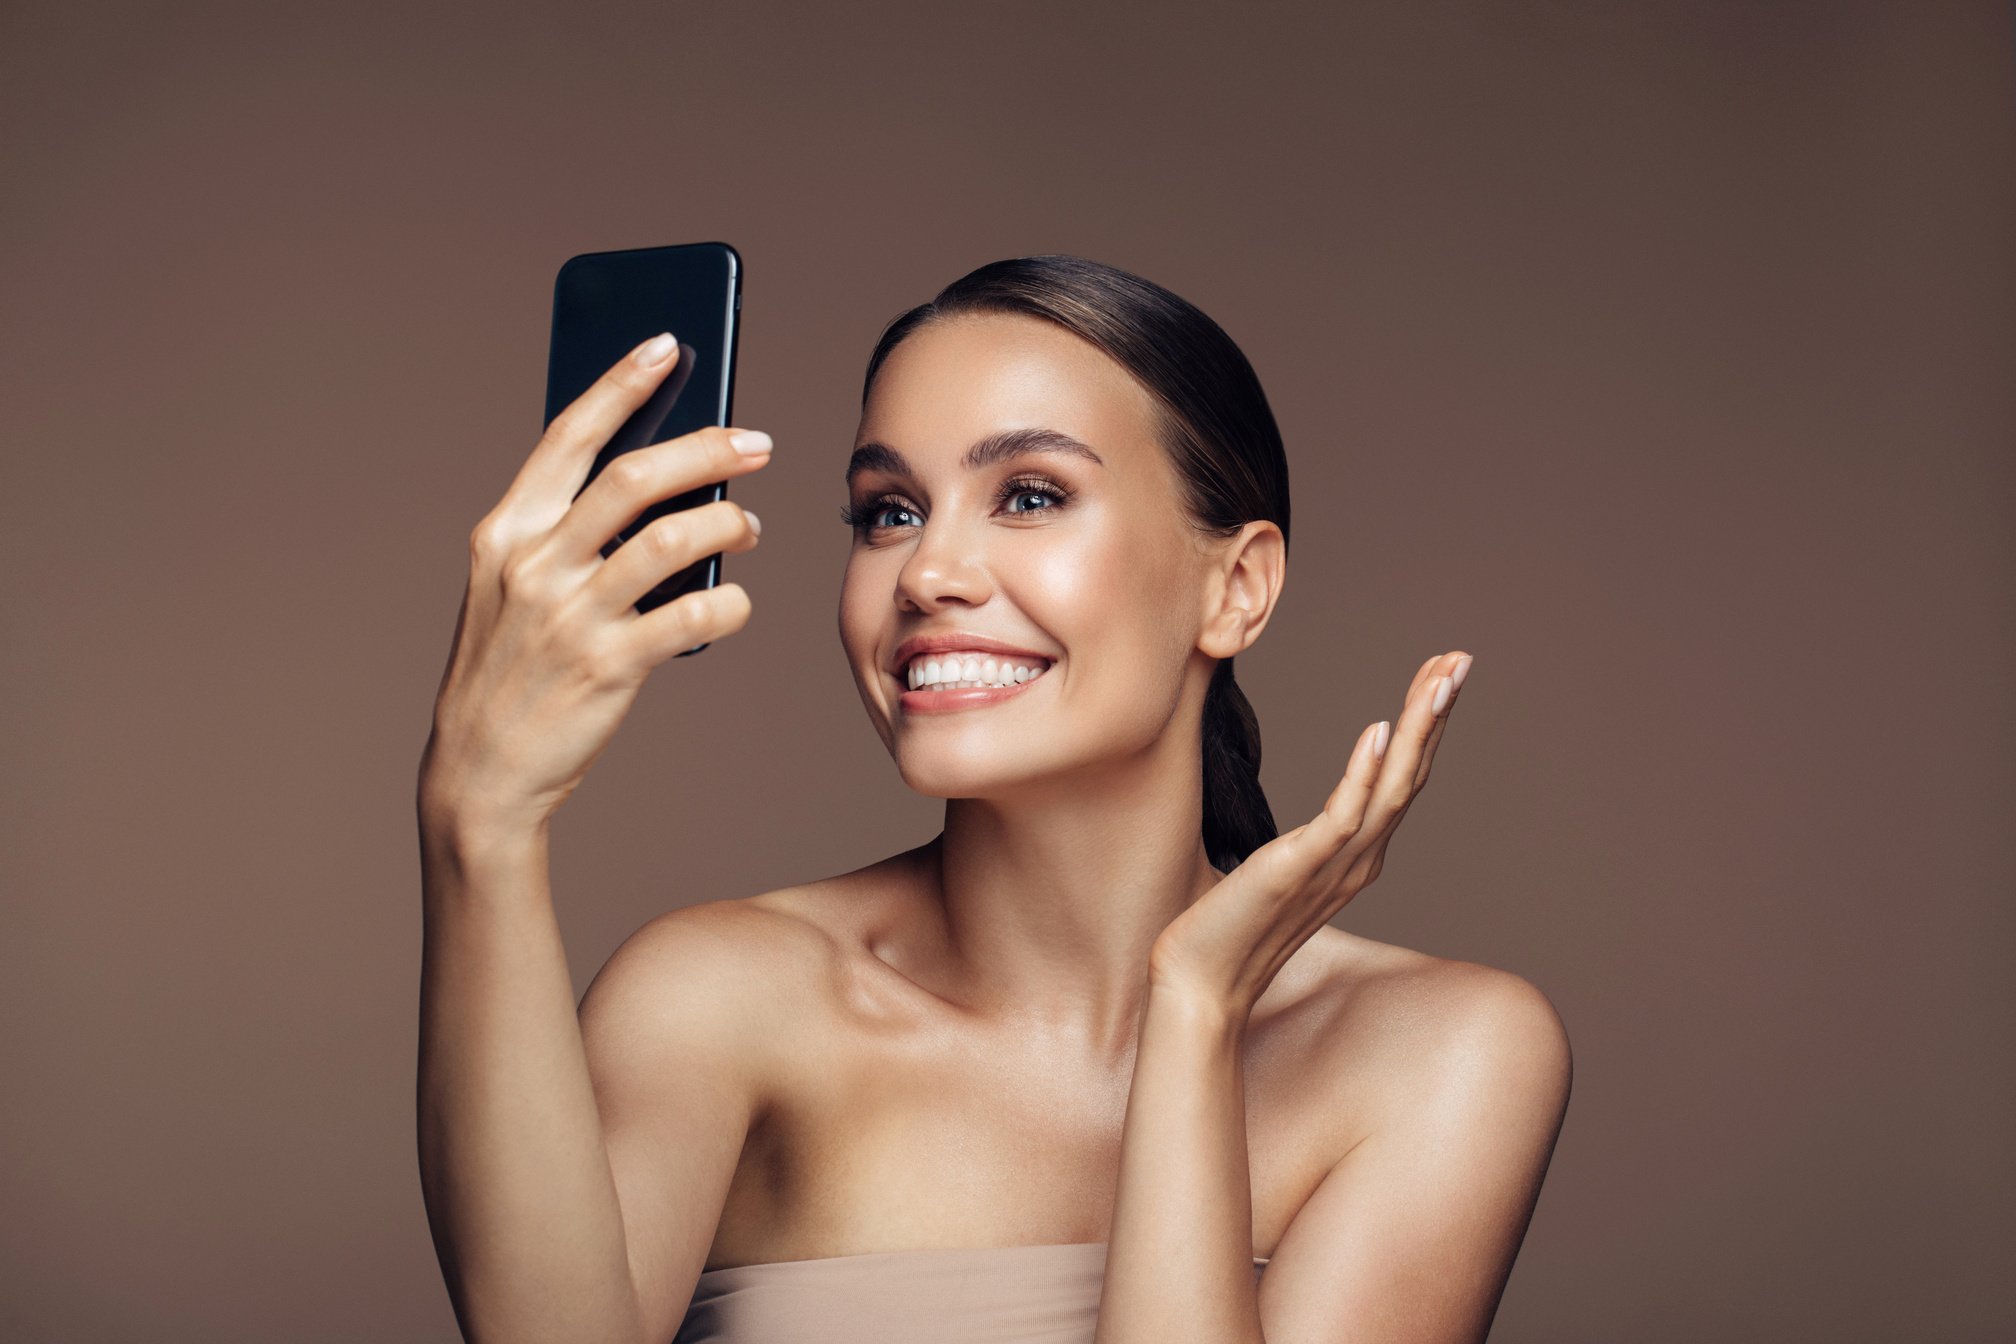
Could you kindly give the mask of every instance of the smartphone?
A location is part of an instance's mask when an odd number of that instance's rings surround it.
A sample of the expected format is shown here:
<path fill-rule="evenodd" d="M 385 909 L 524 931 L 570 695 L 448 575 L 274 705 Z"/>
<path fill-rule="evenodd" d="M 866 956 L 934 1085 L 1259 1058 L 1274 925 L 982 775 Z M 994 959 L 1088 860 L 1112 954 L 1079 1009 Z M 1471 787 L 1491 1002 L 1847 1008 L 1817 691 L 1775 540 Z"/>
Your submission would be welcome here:
<path fill-rule="evenodd" d="M 561 265 L 555 283 L 546 398 L 546 425 L 637 345 L 661 332 L 672 332 L 680 344 L 677 363 L 651 398 L 617 429 L 595 458 L 582 490 L 617 456 L 709 426 L 730 425 L 743 267 L 738 251 L 724 242 L 710 242 L 579 254 Z M 666 578 L 635 604 L 641 615 L 690 591 L 719 585 L 723 555 L 719 551 Z M 670 512 L 725 498 L 725 480 L 654 503 L 601 547 L 605 559 L 649 523 Z M 678 656 L 702 651 L 705 643 Z"/>

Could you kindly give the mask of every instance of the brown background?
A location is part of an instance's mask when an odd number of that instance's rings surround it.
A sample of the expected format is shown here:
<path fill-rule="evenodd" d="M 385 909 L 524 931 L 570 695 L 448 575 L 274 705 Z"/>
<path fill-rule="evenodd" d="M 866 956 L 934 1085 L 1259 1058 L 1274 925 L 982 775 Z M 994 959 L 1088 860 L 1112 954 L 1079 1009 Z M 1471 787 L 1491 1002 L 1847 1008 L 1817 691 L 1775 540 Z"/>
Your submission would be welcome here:
<path fill-rule="evenodd" d="M 737 419 L 776 435 L 777 461 L 738 495 L 764 515 L 764 547 L 726 566 L 757 604 L 745 633 L 659 674 L 556 828 L 556 888 L 578 991 L 626 934 L 665 907 L 836 873 L 928 838 L 939 806 L 905 791 L 863 715 L 833 628 L 846 531 L 835 519 L 863 364 L 884 321 L 980 262 L 1071 250 L 1145 273 L 1199 303 L 1245 345 L 1289 440 L 1298 546 L 1278 619 L 1240 669 L 1266 731 L 1265 783 L 1284 827 L 1317 809 L 1360 726 L 1388 714 L 1421 658 L 1457 646 L 1478 655 L 1461 713 L 1382 878 L 1338 922 L 1369 936 L 1519 971 L 1553 997 L 1574 1039 L 1577 1085 L 1552 1172 L 1493 1334 L 1497 1341 L 1980 1341 L 2016 1330 L 2011 1028 L 2012 462 L 2016 193 L 2009 10 L 1990 3 L 1357 3 L 1325 8 L 738 4 L 554 7 L 10 5 L 0 12 L 0 112 L 4 112 L 5 762 L 0 1336 L 24 1340 L 452 1340 L 455 1328 L 424 1225 L 411 1126 L 420 921 L 411 786 L 463 582 L 465 537 L 529 451 L 540 420 L 551 275 L 574 252 L 718 238 L 739 246 L 749 270 Z"/>

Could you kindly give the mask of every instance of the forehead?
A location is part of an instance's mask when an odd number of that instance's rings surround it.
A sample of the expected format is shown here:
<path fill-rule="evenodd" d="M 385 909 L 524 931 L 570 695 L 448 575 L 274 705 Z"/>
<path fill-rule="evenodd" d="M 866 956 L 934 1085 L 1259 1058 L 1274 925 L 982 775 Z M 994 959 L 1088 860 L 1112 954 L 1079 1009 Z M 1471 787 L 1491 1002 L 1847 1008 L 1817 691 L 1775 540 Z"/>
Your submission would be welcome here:
<path fill-rule="evenodd" d="M 1008 428 L 1043 427 L 1061 430 L 1092 445 L 1112 462 L 1113 453 L 1152 446 L 1154 400 L 1123 367 L 1091 343 L 1053 323 L 1026 315 L 989 313 L 939 319 L 912 333 L 890 353 L 877 373 L 856 440 L 892 444 L 916 460 L 956 454 L 988 433 Z"/>

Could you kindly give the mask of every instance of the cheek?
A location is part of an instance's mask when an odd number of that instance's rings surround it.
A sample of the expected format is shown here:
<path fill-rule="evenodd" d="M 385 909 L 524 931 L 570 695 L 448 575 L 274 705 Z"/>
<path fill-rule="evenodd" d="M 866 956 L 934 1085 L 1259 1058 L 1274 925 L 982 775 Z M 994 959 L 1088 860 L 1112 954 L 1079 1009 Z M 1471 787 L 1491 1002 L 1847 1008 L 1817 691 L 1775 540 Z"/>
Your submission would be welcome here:
<path fill-rule="evenodd" d="M 844 570 L 838 609 L 838 628 L 843 649 L 851 664 L 858 664 L 865 651 L 870 650 L 878 634 L 883 612 L 890 600 L 887 582 L 877 592 L 874 577 L 851 560 Z"/>
<path fill-rule="evenodd" d="M 1016 603 L 1061 643 L 1067 653 L 1095 654 L 1103 665 L 1128 669 L 1128 677 L 1138 676 L 1141 669 L 1169 663 L 1173 645 L 1180 647 L 1195 634 L 1185 625 L 1190 607 L 1181 566 L 1162 541 L 1144 541 L 1120 529 L 1088 529 L 1069 538 L 1049 538 L 1017 558 Z"/>

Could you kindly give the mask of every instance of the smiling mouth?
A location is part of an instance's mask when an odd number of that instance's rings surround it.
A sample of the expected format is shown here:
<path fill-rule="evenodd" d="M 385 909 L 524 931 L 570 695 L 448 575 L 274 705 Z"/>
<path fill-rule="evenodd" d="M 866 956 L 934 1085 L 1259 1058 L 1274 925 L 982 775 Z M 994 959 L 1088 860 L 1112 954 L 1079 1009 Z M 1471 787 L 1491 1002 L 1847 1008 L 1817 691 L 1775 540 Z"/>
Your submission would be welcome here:
<path fill-rule="evenodd" d="M 926 657 L 918 659 L 899 676 L 908 686 L 897 698 L 899 708 L 908 713 L 932 713 L 992 705 L 1015 696 L 1047 675 L 1054 664 L 1040 660 L 968 655 L 954 658 Z"/>
<path fill-rule="evenodd" d="M 1052 667 L 1051 661 L 1033 657 L 969 653 L 943 655 L 924 655 L 912 660 L 900 676 L 909 691 L 934 691 L 982 688 L 988 689 L 1013 688 L 1037 679 Z"/>

